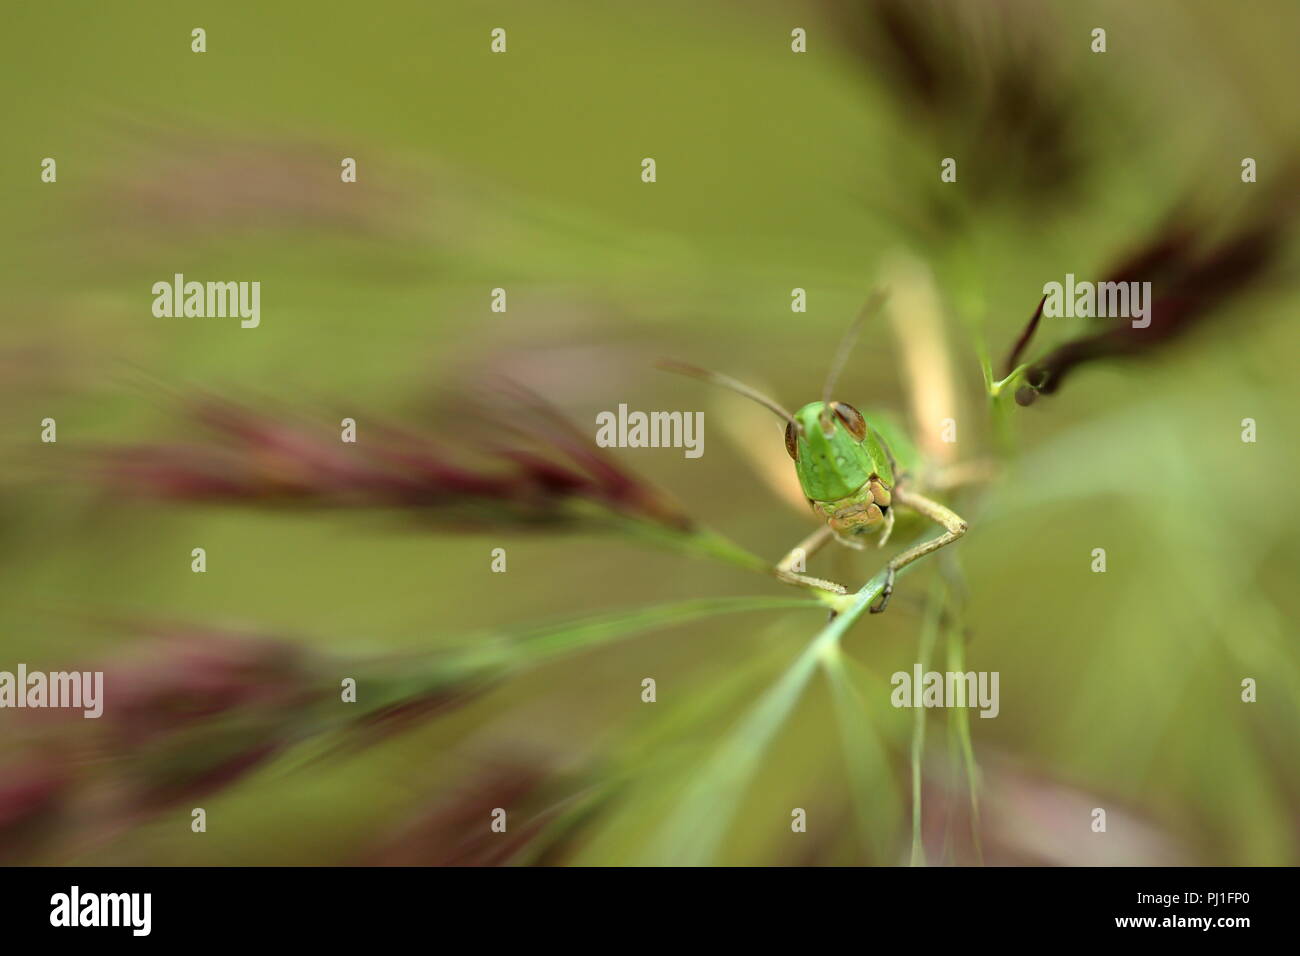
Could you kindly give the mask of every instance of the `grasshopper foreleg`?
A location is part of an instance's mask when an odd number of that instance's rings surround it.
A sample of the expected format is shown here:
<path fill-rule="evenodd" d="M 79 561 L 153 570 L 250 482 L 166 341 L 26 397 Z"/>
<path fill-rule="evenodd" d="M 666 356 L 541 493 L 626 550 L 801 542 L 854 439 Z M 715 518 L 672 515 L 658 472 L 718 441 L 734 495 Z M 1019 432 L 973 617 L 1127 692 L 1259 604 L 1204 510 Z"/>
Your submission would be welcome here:
<path fill-rule="evenodd" d="M 844 587 L 836 583 L 795 572 L 793 568 L 800 563 L 801 559 L 805 561 L 820 549 L 831 537 L 832 531 L 829 525 L 822 525 L 792 549 L 774 568 L 775 576 L 788 583 L 825 590 L 840 595 L 848 593 Z"/>
<path fill-rule="evenodd" d="M 877 544 L 877 548 L 883 548 L 886 544 L 891 536 L 895 520 L 895 510 L 891 507 L 885 512 L 885 522 Z"/>
<path fill-rule="evenodd" d="M 915 546 L 892 559 L 887 566 L 886 580 L 877 603 L 870 608 L 871 613 L 879 613 L 884 611 L 889 601 L 897 572 L 914 561 L 949 544 L 965 534 L 968 528 L 968 523 L 949 509 L 923 496 L 896 488 L 893 493 L 893 505 L 909 508 L 945 527 L 944 534 Z"/>

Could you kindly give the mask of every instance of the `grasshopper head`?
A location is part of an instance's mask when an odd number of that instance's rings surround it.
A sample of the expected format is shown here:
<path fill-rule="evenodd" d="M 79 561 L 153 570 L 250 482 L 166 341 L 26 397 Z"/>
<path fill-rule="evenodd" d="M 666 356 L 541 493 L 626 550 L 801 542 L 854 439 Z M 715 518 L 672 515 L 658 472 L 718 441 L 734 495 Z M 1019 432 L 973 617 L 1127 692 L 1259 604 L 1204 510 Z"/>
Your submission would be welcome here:
<path fill-rule="evenodd" d="M 833 401 L 826 403 L 819 401 L 802 406 L 787 425 L 785 436 L 786 449 L 794 461 L 801 486 L 806 497 L 815 502 L 834 502 L 855 495 L 875 474 L 886 489 L 893 485 L 893 476 L 887 459 L 860 412 L 848 403 Z"/>

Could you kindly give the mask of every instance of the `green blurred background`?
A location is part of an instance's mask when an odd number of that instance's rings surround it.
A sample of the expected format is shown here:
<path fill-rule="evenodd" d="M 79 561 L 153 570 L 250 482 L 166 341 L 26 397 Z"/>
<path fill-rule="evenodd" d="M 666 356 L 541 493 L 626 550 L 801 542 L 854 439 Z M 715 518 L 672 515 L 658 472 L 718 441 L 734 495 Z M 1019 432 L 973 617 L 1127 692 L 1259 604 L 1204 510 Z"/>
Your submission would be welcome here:
<path fill-rule="evenodd" d="M 1003 356 L 1049 280 L 1099 274 L 1191 194 L 1214 223 L 1284 169 L 1296 143 L 1293 47 L 1300 11 L 1293 3 L 1037 3 L 937 5 L 958 40 L 1012 35 L 1067 97 L 1073 172 L 1054 176 L 1050 154 L 982 169 L 1008 182 L 938 184 L 938 159 L 996 148 L 976 120 L 948 143 L 873 63 L 865 3 L 449 3 L 16 5 L 7 11 L 3 41 L 5 214 L 0 382 L 8 473 L 0 502 L 0 668 L 113 657 L 123 639 L 103 619 L 182 620 L 280 634 L 340 654 L 429 649 L 470 633 L 693 597 L 786 593 L 777 583 L 606 536 L 449 535 L 377 517 L 123 503 L 78 480 L 78 453 L 95 444 L 198 439 L 171 396 L 195 389 L 290 406 L 331 426 L 342 414 L 419 425 L 432 395 L 492 368 L 523 380 L 583 424 L 607 408 L 707 410 L 706 455 L 693 461 L 674 450 L 619 450 L 622 463 L 671 491 L 689 513 L 774 561 L 811 527 L 777 498 L 714 419 L 715 396 L 651 367 L 664 354 L 728 372 L 797 405 L 816 398 L 835 343 L 892 256 L 907 254 L 932 268 L 969 410 L 958 445 L 975 455 L 989 450 L 977 352 Z M 1278 280 L 1219 310 L 1189 339 L 1143 362 L 1091 366 L 1013 419 L 1021 457 L 986 496 L 964 499 L 974 530 L 956 546 L 966 582 L 967 666 L 1001 673 L 1001 716 L 972 722 L 990 861 L 1278 864 L 1300 860 L 1300 660 L 1294 640 L 1297 611 L 1295 288 Z M 361 754 L 299 767 L 291 755 L 206 800 L 207 838 L 191 835 L 187 808 L 163 814 L 77 857 L 86 864 L 350 863 L 505 753 L 572 770 L 618 763 L 641 768 L 565 857 L 572 863 L 654 862 L 681 794 L 709 765 L 715 745 L 822 625 L 815 611 L 733 615 L 656 632 L 538 669 L 459 710 Z M 887 707 L 888 676 L 917 660 L 918 605 L 935 570 L 923 564 L 901 582 L 897 607 L 854 628 L 843 649 L 859 665 L 875 758 L 846 749 L 830 690 L 815 679 L 762 758 L 713 860 L 720 863 L 905 862 L 910 834 L 907 759 L 913 716 Z M 151 284 L 173 275 L 262 282 L 262 327 L 243 331 L 235 320 L 153 318 Z M 862 408 L 906 409 L 909 385 L 893 332 L 870 329 L 843 376 L 842 396 Z M 929 716 L 935 808 L 962 806 L 941 711 Z M 879 567 L 871 552 L 812 565 L 859 584 Z M 930 861 L 967 860 L 956 822 L 931 845 Z M 1117 808 L 1109 845 L 1088 830 L 1092 806 Z M 1078 334 L 1083 323 L 1059 318 L 1039 332 L 1045 346 Z M 808 840 L 791 842 L 790 807 L 810 810 Z M 777 425 L 754 446 L 785 465 Z M 1261 183 L 1240 183 L 1241 157 L 1258 159 Z M 58 445 L 38 443 L 43 417 L 58 419 Z M 1092 27 L 1108 28 L 1108 53 L 1087 51 Z M 489 53 L 491 28 L 508 29 L 508 54 Z M 507 548 L 509 573 L 489 573 L 491 548 Z M 1259 703 L 1240 703 L 1241 678 L 1259 680 Z M 358 159 L 358 183 L 338 182 L 343 156 Z M 207 548 L 208 573 L 190 573 L 190 548 Z M 642 677 L 657 678 L 659 703 L 639 701 Z M 791 28 L 808 29 L 808 53 L 790 53 Z M 790 313 L 791 288 L 808 289 L 808 313 Z M 39 181 L 44 156 L 58 159 L 58 184 Z M 494 287 L 508 289 L 508 313 L 488 309 Z M 853 767 L 866 774 L 854 829 Z M 206 28 L 208 52 L 190 52 L 191 28 Z M 1244 417 L 1258 421 L 1258 443 L 1238 439 Z M 658 182 L 640 182 L 644 156 L 657 159 Z M 1107 549 L 1108 573 L 1090 573 L 1095 547 Z"/>

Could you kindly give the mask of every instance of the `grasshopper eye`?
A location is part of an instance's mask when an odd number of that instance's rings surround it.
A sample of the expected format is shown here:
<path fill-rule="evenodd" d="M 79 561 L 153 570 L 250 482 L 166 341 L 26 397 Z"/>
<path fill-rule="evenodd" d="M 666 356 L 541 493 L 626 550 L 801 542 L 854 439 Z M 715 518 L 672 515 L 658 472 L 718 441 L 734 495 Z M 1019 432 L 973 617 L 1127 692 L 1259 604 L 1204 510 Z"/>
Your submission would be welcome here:
<path fill-rule="evenodd" d="M 790 458 L 796 461 L 798 460 L 798 436 L 793 422 L 787 424 L 785 431 L 785 446 Z"/>
<path fill-rule="evenodd" d="M 863 441 L 866 436 L 866 423 L 860 412 L 851 405 L 841 402 L 832 402 L 832 410 L 836 416 L 844 425 L 856 441 Z"/>

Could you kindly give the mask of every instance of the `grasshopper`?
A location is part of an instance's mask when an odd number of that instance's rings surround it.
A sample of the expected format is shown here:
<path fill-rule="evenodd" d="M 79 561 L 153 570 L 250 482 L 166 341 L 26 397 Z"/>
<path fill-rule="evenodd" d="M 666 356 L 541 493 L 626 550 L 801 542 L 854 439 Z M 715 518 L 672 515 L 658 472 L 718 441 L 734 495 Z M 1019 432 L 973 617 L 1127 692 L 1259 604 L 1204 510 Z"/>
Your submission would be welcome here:
<path fill-rule="evenodd" d="M 786 422 L 785 449 L 792 461 L 803 493 L 821 525 L 773 567 L 774 575 L 787 583 L 846 595 L 843 585 L 798 573 L 793 569 L 832 539 L 854 550 L 864 550 L 869 536 L 878 534 L 877 547 L 884 547 L 891 535 L 898 508 L 908 509 L 944 527 L 944 533 L 907 550 L 888 561 L 885 584 L 870 613 L 884 612 L 890 600 L 897 572 L 918 559 L 952 543 L 966 533 L 969 524 L 957 514 L 911 487 L 911 461 L 897 462 L 890 445 L 854 406 L 832 398 L 834 386 L 862 323 L 883 301 L 883 294 L 876 293 L 848 330 L 828 374 L 821 400 L 808 403 L 793 414 L 769 397 L 726 375 L 675 362 L 660 363 L 661 367 L 727 388 L 764 406 Z"/>

